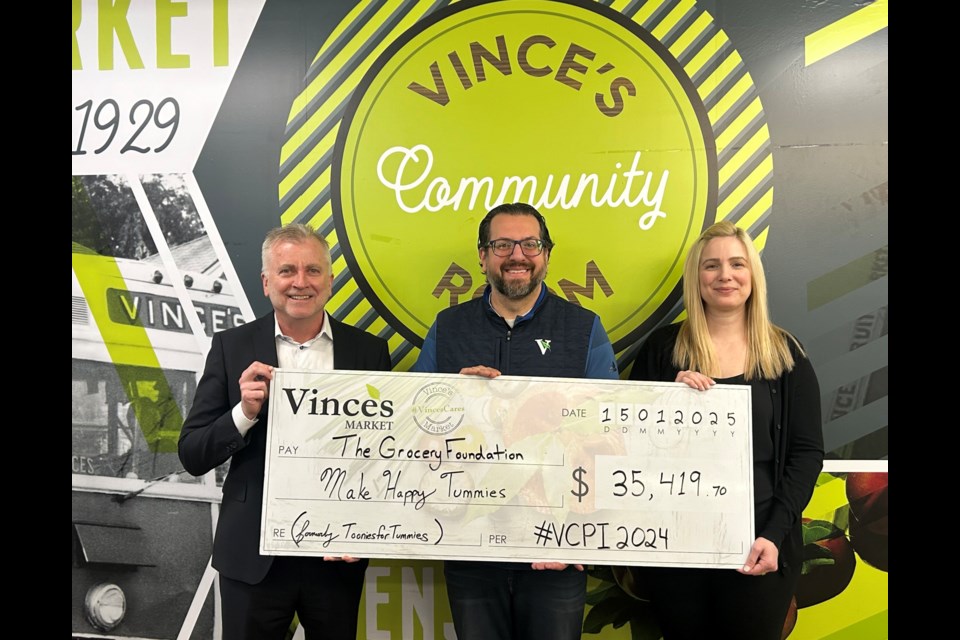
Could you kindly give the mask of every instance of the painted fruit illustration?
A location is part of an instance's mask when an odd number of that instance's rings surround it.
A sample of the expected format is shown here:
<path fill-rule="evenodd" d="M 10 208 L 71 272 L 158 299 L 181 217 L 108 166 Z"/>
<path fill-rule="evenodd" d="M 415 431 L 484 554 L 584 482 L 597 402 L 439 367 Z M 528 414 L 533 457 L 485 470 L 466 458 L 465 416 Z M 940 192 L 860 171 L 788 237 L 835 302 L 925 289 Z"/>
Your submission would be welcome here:
<path fill-rule="evenodd" d="M 857 563 L 853 548 L 844 531 L 831 522 L 823 520 L 815 520 L 803 517 L 803 564 L 795 595 L 798 609 L 818 604 L 837 595 L 845 589 L 852 578 Z"/>
<path fill-rule="evenodd" d="M 781 635 L 781 640 L 786 640 L 796 626 L 798 619 L 798 609 L 796 597 L 794 596 L 791 600 L 788 609 Z"/>
<path fill-rule="evenodd" d="M 559 430 L 563 423 L 560 413 L 560 408 L 566 405 L 567 399 L 563 394 L 553 391 L 546 391 L 527 398 L 510 412 L 503 429 L 503 443 L 508 447 L 519 441 L 532 436 Z"/>
<path fill-rule="evenodd" d="M 856 552 L 864 562 L 883 571 L 888 571 L 888 515 L 887 472 L 850 472 L 846 479 L 846 495 L 849 502 L 850 514 L 849 530 L 851 542 Z"/>
<path fill-rule="evenodd" d="M 541 451 L 554 450 L 563 452 L 563 458 L 570 469 L 584 468 L 592 471 L 596 456 L 613 456 L 626 454 L 622 435 L 615 433 L 598 433 L 584 428 L 573 418 L 563 412 L 581 408 L 589 398 L 582 396 L 573 396 L 549 390 L 534 394 L 510 407 L 503 425 L 503 442 L 505 447 L 520 450 L 526 445 Z M 536 506 L 546 514 L 551 513 L 552 506 L 557 500 L 555 494 L 548 499 L 542 470 L 536 470 L 517 492 L 522 504 Z M 576 497 L 569 508 L 576 513 L 592 513 L 595 509 L 595 491 L 589 491 L 583 496 Z M 563 479 L 571 485 L 563 492 L 567 500 L 571 499 L 571 490 L 577 488 L 568 475 Z M 548 486 L 555 491 L 557 479 L 552 477 Z M 590 428 L 597 429 L 594 423 Z"/>

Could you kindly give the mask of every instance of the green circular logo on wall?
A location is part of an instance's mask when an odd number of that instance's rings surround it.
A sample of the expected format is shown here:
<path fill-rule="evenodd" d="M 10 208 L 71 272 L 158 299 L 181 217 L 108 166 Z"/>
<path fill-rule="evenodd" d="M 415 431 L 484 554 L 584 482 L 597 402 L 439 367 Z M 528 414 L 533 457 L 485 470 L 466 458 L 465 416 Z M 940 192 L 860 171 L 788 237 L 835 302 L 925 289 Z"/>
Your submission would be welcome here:
<path fill-rule="evenodd" d="M 477 225 L 488 210 L 504 202 L 528 202 L 543 212 L 555 241 L 547 283 L 554 292 L 600 313 L 613 343 L 624 340 L 676 294 L 686 247 L 702 228 L 712 189 L 713 140 L 705 113 L 693 87 L 661 43 L 618 13 L 595 4 L 512 0 L 508 2 L 458 3 L 419 22 L 387 48 L 358 86 L 340 128 L 333 166 L 333 202 L 339 240 L 356 279 L 376 308 L 409 340 L 421 340 L 440 309 L 470 298 L 485 283 L 477 265 Z"/>
<path fill-rule="evenodd" d="M 438 311 L 477 296 L 485 285 L 476 250 L 478 224 L 489 209 L 506 202 L 527 202 L 543 212 L 555 242 L 546 283 L 554 293 L 599 313 L 617 353 L 631 346 L 658 323 L 675 318 L 681 309 L 680 284 L 685 253 L 704 227 L 724 217 L 750 229 L 755 237 L 766 230 L 771 199 L 769 138 L 754 88 L 735 50 L 707 13 L 695 5 L 671 12 L 657 10 L 657 3 L 641 3 L 629 16 L 590 0 L 468 0 L 441 7 L 423 1 L 394 10 L 362 2 L 340 23 L 319 53 L 293 108 L 281 160 L 280 196 L 285 220 L 299 219 L 319 225 L 332 240 L 338 281 L 330 306 L 337 315 L 390 338 L 395 360 L 420 344 Z"/>

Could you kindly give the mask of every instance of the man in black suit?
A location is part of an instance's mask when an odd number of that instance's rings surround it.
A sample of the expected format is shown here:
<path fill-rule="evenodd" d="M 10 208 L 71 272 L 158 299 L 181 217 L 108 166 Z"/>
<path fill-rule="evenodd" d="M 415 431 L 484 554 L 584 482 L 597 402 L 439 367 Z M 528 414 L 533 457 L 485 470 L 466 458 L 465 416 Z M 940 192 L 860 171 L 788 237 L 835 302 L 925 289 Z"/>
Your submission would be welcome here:
<path fill-rule="evenodd" d="M 390 371 L 391 364 L 387 341 L 332 319 L 323 309 L 332 294 L 333 275 L 329 247 L 322 235 L 299 223 L 271 229 L 262 246 L 262 282 L 264 291 L 275 311 L 250 323 L 215 334 L 189 415 L 184 422 L 179 441 L 179 457 L 186 471 L 201 476 L 229 459 L 232 463 L 223 485 L 223 496 L 214 542 L 212 563 L 220 578 L 224 640 L 283 640 L 295 612 L 308 638 L 355 639 L 359 604 L 367 561 L 350 558 L 321 558 L 259 555 L 259 540 L 263 491 L 269 383 L 275 367 L 324 370 L 337 369 Z"/>

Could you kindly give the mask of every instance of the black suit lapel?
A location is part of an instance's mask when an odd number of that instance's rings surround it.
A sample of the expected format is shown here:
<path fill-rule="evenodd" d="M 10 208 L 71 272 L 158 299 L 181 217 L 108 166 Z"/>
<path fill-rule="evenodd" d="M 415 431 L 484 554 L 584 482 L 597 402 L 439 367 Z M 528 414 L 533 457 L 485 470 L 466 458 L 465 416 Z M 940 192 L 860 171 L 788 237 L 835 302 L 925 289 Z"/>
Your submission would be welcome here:
<path fill-rule="evenodd" d="M 336 320 L 330 317 L 331 327 L 331 332 L 333 336 L 334 350 L 334 370 L 352 370 L 358 367 L 352 342 L 352 338 L 349 333 L 343 330 L 343 324 Z"/>
<path fill-rule="evenodd" d="M 271 313 L 256 320 L 257 325 L 254 338 L 254 345 L 255 359 L 265 364 L 270 365 L 275 367 L 279 366 L 276 346 L 274 313 Z"/>

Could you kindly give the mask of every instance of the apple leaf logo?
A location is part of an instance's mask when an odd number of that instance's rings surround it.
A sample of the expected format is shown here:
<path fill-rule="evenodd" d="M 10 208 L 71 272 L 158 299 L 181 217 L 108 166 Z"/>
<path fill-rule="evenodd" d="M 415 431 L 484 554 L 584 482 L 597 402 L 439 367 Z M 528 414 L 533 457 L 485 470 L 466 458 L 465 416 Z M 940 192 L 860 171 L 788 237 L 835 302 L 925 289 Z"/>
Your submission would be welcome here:
<path fill-rule="evenodd" d="M 366 384 L 366 388 L 368 393 L 370 397 L 376 400 L 379 400 L 381 395 L 378 389 L 369 384 Z"/>

